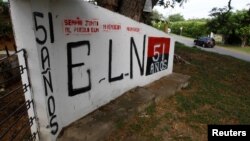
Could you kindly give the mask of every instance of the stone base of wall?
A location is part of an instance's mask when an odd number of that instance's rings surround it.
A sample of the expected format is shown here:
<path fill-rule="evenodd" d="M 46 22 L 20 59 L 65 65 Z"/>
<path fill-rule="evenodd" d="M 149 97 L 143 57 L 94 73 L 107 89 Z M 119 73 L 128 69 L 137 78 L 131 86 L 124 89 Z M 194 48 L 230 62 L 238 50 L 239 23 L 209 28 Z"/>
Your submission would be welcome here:
<path fill-rule="evenodd" d="M 71 140 L 78 141 L 98 141 L 103 140 L 111 134 L 116 129 L 116 125 L 119 120 L 128 120 L 134 116 L 138 113 L 142 112 L 149 106 L 157 103 L 173 95 L 178 91 L 179 91 L 183 88 L 187 87 L 189 83 L 188 81 L 190 77 L 186 75 L 175 73 L 167 76 L 144 87 L 138 87 L 127 92 L 115 100 L 84 117 L 78 120 L 67 127 L 63 129 L 58 138 L 58 141 L 67 141 Z"/>

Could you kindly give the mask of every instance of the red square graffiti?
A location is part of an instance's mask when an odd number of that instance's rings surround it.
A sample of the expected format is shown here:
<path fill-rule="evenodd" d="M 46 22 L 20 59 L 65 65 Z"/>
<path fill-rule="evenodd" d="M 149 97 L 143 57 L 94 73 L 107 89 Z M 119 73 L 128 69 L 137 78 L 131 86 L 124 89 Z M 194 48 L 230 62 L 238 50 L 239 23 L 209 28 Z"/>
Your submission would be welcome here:
<path fill-rule="evenodd" d="M 170 43 L 170 38 L 158 37 L 149 37 L 148 40 L 148 49 L 147 60 L 146 75 L 150 75 L 166 69 L 168 68 L 169 53 Z"/>

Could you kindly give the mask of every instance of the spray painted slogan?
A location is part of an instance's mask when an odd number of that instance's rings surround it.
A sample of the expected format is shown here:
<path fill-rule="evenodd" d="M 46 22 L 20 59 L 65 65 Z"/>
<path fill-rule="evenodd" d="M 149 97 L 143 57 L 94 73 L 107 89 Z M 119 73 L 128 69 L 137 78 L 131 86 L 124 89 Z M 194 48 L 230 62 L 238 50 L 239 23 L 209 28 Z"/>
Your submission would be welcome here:
<path fill-rule="evenodd" d="M 115 76 L 112 72 L 114 66 L 112 66 L 113 54 L 113 48 L 114 50 L 113 42 L 117 42 L 112 39 L 108 39 L 108 55 L 106 55 L 108 60 L 108 74 L 107 79 L 109 83 L 113 83 L 124 79 L 124 77 L 128 76 L 133 80 L 133 66 L 134 60 L 139 67 L 139 71 L 141 76 L 145 75 L 146 76 L 168 69 L 169 52 L 170 44 L 170 38 L 158 37 L 150 37 L 146 35 L 143 35 L 142 46 L 137 45 L 134 38 L 132 33 L 131 35 L 129 46 L 128 45 L 129 51 L 130 73 L 121 73 Z M 42 69 L 41 75 L 43 80 L 45 95 L 47 102 L 47 108 L 49 119 L 49 126 L 51 129 L 51 134 L 56 135 L 59 129 L 59 125 L 56 112 L 56 105 L 55 103 L 56 99 L 54 95 L 53 83 L 53 79 L 51 74 L 55 73 L 51 67 L 50 44 L 55 42 L 54 37 L 54 33 L 53 16 L 50 12 L 46 13 L 37 12 L 33 12 L 33 16 L 36 34 L 37 32 L 40 35 L 36 37 L 36 41 L 38 45 Z M 93 75 L 91 72 L 91 68 L 87 68 L 86 64 L 91 62 L 74 62 L 74 57 L 73 50 L 82 49 L 86 51 L 82 53 L 83 57 L 90 57 L 92 54 L 92 48 L 96 47 L 91 45 L 94 40 L 91 41 L 82 39 L 82 40 L 74 41 L 68 41 L 65 45 L 67 53 L 67 74 L 68 82 L 62 82 L 68 85 L 68 96 L 71 97 L 91 91 L 92 87 L 92 79 Z M 102 23 L 97 19 L 81 19 L 78 17 L 74 19 L 63 19 L 63 32 L 66 36 L 73 35 L 78 34 L 76 35 L 82 34 L 86 35 L 97 34 L 101 32 L 132 32 L 137 33 L 141 32 L 141 28 L 137 27 L 129 26 L 123 26 L 118 23 Z M 83 86 L 74 86 L 75 83 L 73 78 L 76 78 L 76 75 L 73 70 L 78 68 L 84 68 L 86 71 L 81 78 L 85 79 L 84 82 L 88 82 Z M 103 83 L 101 82 L 107 78 L 100 78 L 100 81 L 97 83 Z M 138 52 L 138 48 L 142 49 L 142 51 Z M 48 23 L 48 26 L 45 26 L 45 23 Z M 144 60 L 146 54 L 147 60 Z M 146 68 L 146 71 L 143 69 Z"/>
<path fill-rule="evenodd" d="M 100 24 L 100 21 L 97 19 L 85 19 L 77 17 L 78 18 L 70 18 L 64 19 L 63 24 L 64 33 L 67 35 L 90 34 L 96 34 L 101 31 L 105 32 L 110 31 L 117 31 L 136 32 L 140 32 L 140 28 L 136 27 L 128 26 L 124 27 L 120 24 L 114 23 L 116 24 Z M 146 71 L 146 75 L 150 75 L 160 71 L 168 69 L 168 63 L 170 42 L 170 38 L 154 37 L 148 37 L 148 53 Z M 83 40 L 76 42 L 71 42 L 67 44 L 68 64 L 69 96 L 73 96 L 75 95 L 84 93 L 91 90 L 91 73 L 89 67 L 87 70 L 88 85 L 84 87 L 78 88 L 74 88 L 73 83 L 73 75 L 72 70 L 79 67 L 83 67 L 86 62 L 76 63 L 72 62 L 72 50 L 78 48 L 87 48 L 87 56 L 90 56 L 91 52 L 91 45 L 90 41 Z M 146 35 L 144 35 L 143 45 L 142 60 L 140 60 L 138 53 L 137 47 L 133 37 L 131 37 L 130 42 L 130 73 L 126 74 L 121 73 L 119 76 L 113 77 L 111 72 L 112 68 L 112 54 L 113 54 L 112 50 L 113 46 L 112 45 L 113 40 L 111 38 L 109 41 L 109 64 L 107 64 L 109 67 L 109 72 L 108 81 L 111 82 L 122 80 L 124 76 L 130 75 L 131 80 L 133 77 L 133 54 L 135 54 L 140 70 L 141 75 L 145 74 L 144 73 L 144 61 L 145 53 Z M 100 82 L 106 78 L 104 78 L 99 81 Z"/>
<path fill-rule="evenodd" d="M 51 47 L 47 45 L 51 44 L 49 43 L 54 43 L 54 32 L 52 15 L 49 11 L 46 15 L 40 12 L 33 12 L 33 16 L 35 29 L 35 32 L 41 34 L 41 36 L 36 36 L 36 42 L 38 45 L 40 56 L 41 63 L 42 67 L 42 71 L 41 73 L 44 86 L 45 95 L 47 102 L 46 100 L 48 114 L 49 118 L 49 123 L 48 127 L 52 128 L 51 129 L 51 134 L 56 135 L 59 129 L 59 126 L 57 118 L 56 110 L 54 93 L 52 76 L 51 74 L 54 72 L 52 72 L 49 49 Z M 42 24 L 43 22 L 44 24 L 44 20 L 49 22 L 49 28 L 46 28 L 46 26 Z M 50 39 L 47 39 L 49 35 Z M 38 21 L 42 22 L 40 23 Z"/>
<path fill-rule="evenodd" d="M 122 29 L 122 25 L 119 23 L 106 23 L 100 24 L 99 20 L 97 19 L 86 19 L 77 17 L 75 18 L 70 18 L 64 19 L 63 24 L 63 29 L 65 34 L 68 35 L 73 35 L 88 34 L 92 34 L 102 32 L 112 32 L 124 30 Z M 139 27 L 127 26 L 125 30 L 128 32 L 135 32 L 139 33 L 141 30 Z"/>
<path fill-rule="evenodd" d="M 150 37 L 148 40 L 148 53 L 147 60 L 146 75 L 150 75 L 157 72 L 164 70 L 168 68 L 169 48 L 170 44 L 170 39 L 168 38 Z"/>
<path fill-rule="evenodd" d="M 160 71 L 166 70 L 168 67 L 168 57 L 169 53 L 170 39 L 168 38 L 148 37 L 148 49 L 147 66 L 146 75 L 150 75 Z M 88 78 L 88 85 L 80 88 L 74 88 L 73 83 L 73 69 L 84 66 L 86 62 L 82 62 L 74 63 L 72 58 L 73 58 L 72 50 L 78 48 L 87 48 L 87 53 L 84 54 L 90 57 L 91 53 L 91 45 L 90 41 L 83 40 L 81 41 L 75 42 L 71 42 L 67 44 L 67 50 L 68 56 L 67 60 L 68 64 L 68 78 L 69 82 L 68 84 L 69 96 L 74 96 L 80 94 L 82 94 L 91 90 L 91 74 L 90 69 L 92 68 L 87 68 L 87 73 L 86 71 L 87 76 L 84 78 Z M 121 73 L 119 76 L 113 76 L 112 73 L 112 61 L 113 47 L 112 43 L 113 41 L 111 38 L 109 41 L 109 51 L 108 58 L 109 62 L 107 65 L 109 66 L 108 73 L 108 79 L 109 83 L 122 80 L 124 77 L 130 75 L 130 79 L 133 79 L 133 60 L 134 60 L 133 56 L 136 56 L 136 60 L 137 60 L 140 71 L 141 76 L 144 75 L 144 61 L 145 53 L 146 35 L 144 35 L 143 46 L 142 59 L 139 58 L 139 54 L 133 37 L 130 38 L 130 73 L 126 74 Z M 100 84 L 102 80 L 106 80 L 104 78 L 99 81 Z"/>

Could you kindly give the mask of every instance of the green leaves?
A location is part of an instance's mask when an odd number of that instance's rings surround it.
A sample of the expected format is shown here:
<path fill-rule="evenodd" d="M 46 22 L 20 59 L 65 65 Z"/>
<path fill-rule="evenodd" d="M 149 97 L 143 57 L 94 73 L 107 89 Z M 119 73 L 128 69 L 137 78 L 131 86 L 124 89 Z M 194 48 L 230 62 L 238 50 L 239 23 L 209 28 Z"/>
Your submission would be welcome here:
<path fill-rule="evenodd" d="M 169 16 L 168 19 L 168 21 L 173 22 L 181 21 L 185 21 L 184 16 L 183 18 L 183 14 L 182 16 L 179 12 L 178 14 L 174 14 Z"/>
<path fill-rule="evenodd" d="M 236 33 L 240 35 L 245 35 L 249 36 L 250 34 L 250 25 L 248 26 L 240 27 L 237 31 Z"/>
<path fill-rule="evenodd" d="M 176 3 L 176 2 L 180 4 L 181 5 L 183 5 L 184 2 L 187 2 L 187 0 L 166 0 L 168 1 L 163 0 L 159 0 L 158 3 L 158 5 L 163 6 L 165 7 L 163 8 L 167 8 L 170 7 L 174 8 L 174 7 Z"/>
<path fill-rule="evenodd" d="M 12 35 L 12 24 L 11 26 L 9 11 L 7 3 L 2 2 L 2 0 L 0 2 L 0 37 L 6 37 Z"/>
<path fill-rule="evenodd" d="M 175 22 L 171 22 L 170 24 L 171 32 L 175 33 L 176 34 L 180 34 L 180 29 L 182 26 L 182 35 L 185 36 L 191 37 L 195 38 L 203 35 L 207 35 L 208 33 L 206 26 L 206 21 L 192 20 L 187 20 L 189 21 Z"/>
<path fill-rule="evenodd" d="M 249 12 L 246 10 L 242 10 L 234 12 L 230 12 L 225 8 L 213 8 L 210 15 L 210 16 L 214 17 L 212 19 L 208 21 L 207 25 L 209 30 L 215 33 L 223 34 L 224 36 L 225 37 L 230 35 L 234 35 L 240 37 L 242 44 L 242 46 L 245 46 L 247 43 L 247 41 L 250 36 L 250 12 Z"/>

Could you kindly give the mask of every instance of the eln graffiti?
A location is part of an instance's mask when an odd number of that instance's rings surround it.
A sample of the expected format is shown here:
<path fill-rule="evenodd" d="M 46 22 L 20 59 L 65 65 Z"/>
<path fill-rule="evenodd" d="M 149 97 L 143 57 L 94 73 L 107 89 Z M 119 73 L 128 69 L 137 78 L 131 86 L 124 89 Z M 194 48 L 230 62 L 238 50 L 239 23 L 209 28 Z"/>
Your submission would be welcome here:
<path fill-rule="evenodd" d="M 148 40 L 148 51 L 147 64 L 147 68 L 146 75 L 150 75 L 163 70 L 166 70 L 168 67 L 169 54 L 170 40 L 169 38 L 164 38 L 150 37 Z"/>
<path fill-rule="evenodd" d="M 154 28 L 98 6 L 79 0 L 70 1 L 66 0 L 53 1 L 55 0 L 17 1 L 11 0 L 10 6 L 13 28 L 18 49 L 24 48 L 27 52 L 28 76 L 31 86 L 30 95 L 34 102 L 34 111 L 30 110 L 28 113 L 30 117 L 37 116 L 38 127 L 34 126 L 31 127 L 32 132 L 40 131 L 39 135 L 42 140 L 55 141 L 63 128 L 107 103 L 117 98 L 127 91 L 138 86 L 145 86 L 163 77 L 172 73 L 174 54 L 174 42 L 169 35 Z M 20 65 L 24 64 L 23 60 L 19 60 Z M 26 77 L 23 82 L 27 82 Z M 30 97 L 27 93 L 26 97 Z"/>
<path fill-rule="evenodd" d="M 168 68 L 169 50 L 170 44 L 170 40 L 169 38 L 157 37 L 148 37 L 148 47 L 146 71 L 146 75 L 150 75 L 167 69 Z M 75 48 L 87 48 L 87 53 L 82 52 L 82 55 L 85 55 L 90 56 L 91 52 L 91 42 L 86 40 L 82 40 L 84 41 L 72 42 L 68 43 L 67 46 L 68 78 L 69 82 L 68 83 L 68 95 L 70 96 L 74 96 L 80 94 L 82 94 L 91 90 L 91 75 L 90 68 L 86 68 L 86 76 L 82 78 L 87 79 L 88 83 L 88 85 L 80 87 L 81 88 L 74 88 L 73 81 L 73 74 L 74 76 L 72 69 L 75 68 L 80 67 L 84 67 L 84 66 L 86 62 L 80 62 L 76 63 L 72 62 L 73 58 L 72 50 Z M 145 34 L 142 43 L 143 41 L 143 49 L 141 53 L 141 58 L 139 57 L 139 53 L 135 42 L 133 37 L 130 38 L 130 73 L 127 75 L 130 75 L 130 79 L 133 79 L 133 69 L 134 55 L 137 62 L 138 66 L 140 70 L 140 75 L 143 76 L 144 74 L 145 54 L 146 36 Z M 113 50 L 113 40 L 109 38 L 109 42 L 108 67 L 108 82 L 111 83 L 122 80 L 126 74 L 122 73 L 119 75 L 115 76 L 112 74 L 112 70 Z M 99 81 L 99 83 L 104 80 L 106 79 L 104 78 Z"/>
<path fill-rule="evenodd" d="M 99 84 L 106 80 L 110 83 L 113 83 L 117 81 L 122 81 L 127 75 L 130 79 L 134 79 L 134 65 L 138 65 L 140 76 L 147 76 L 167 69 L 168 67 L 169 54 L 170 42 L 170 38 L 160 37 L 151 37 L 143 34 L 143 40 L 135 42 L 134 37 L 130 37 L 129 43 L 127 48 L 129 48 L 128 52 L 129 72 L 126 73 L 122 72 L 118 75 L 113 74 L 112 69 L 118 66 L 113 66 L 114 59 L 120 59 L 118 58 L 114 58 L 114 49 L 117 48 L 114 44 L 115 40 L 111 39 L 107 39 L 108 53 L 107 58 L 103 58 L 108 60 L 108 70 L 107 76 L 99 79 Z M 59 125 L 57 120 L 55 99 L 53 93 L 54 92 L 53 85 L 52 73 L 49 44 L 54 43 L 54 31 L 52 14 L 50 12 L 46 15 L 40 12 L 33 12 L 33 16 L 35 25 L 35 31 L 40 33 L 38 38 L 36 36 L 36 41 L 40 50 L 42 70 L 41 74 L 42 76 L 47 104 L 49 120 L 49 126 L 51 130 L 51 134 L 56 135 L 59 129 Z M 67 52 L 67 74 L 68 96 L 71 97 L 89 92 L 90 92 L 93 87 L 91 68 L 88 68 L 87 61 L 74 62 L 74 57 L 73 50 L 78 49 L 85 50 L 80 54 L 84 57 L 89 57 L 92 55 L 93 41 L 84 39 L 77 41 L 65 43 L 65 47 Z M 97 34 L 100 30 L 106 32 L 115 32 L 119 31 L 132 32 L 140 34 L 141 28 L 133 26 L 123 26 L 116 23 L 100 24 L 100 21 L 96 19 L 82 19 L 78 17 L 74 19 L 63 19 L 63 33 L 66 35 L 73 35 L 84 34 L 88 35 L 93 34 Z M 88 83 L 76 86 L 73 79 L 78 74 L 74 74 L 74 69 L 79 69 L 81 68 L 87 71 L 81 73 L 80 80 Z M 48 21 L 48 29 L 42 24 L 41 20 Z"/>

